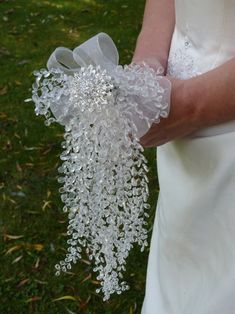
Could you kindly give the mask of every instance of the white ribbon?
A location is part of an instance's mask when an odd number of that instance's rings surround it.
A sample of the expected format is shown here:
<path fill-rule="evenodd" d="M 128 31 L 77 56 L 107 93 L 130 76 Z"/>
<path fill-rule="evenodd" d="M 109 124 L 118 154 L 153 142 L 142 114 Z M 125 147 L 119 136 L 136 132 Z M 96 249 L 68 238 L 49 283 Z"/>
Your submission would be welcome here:
<path fill-rule="evenodd" d="M 49 71 L 54 68 L 62 70 L 66 75 L 72 75 L 80 70 L 81 67 L 87 67 L 91 65 L 95 67 L 99 66 L 107 71 L 107 74 L 117 78 L 120 73 L 118 73 L 117 68 L 119 61 L 119 56 L 117 48 L 111 37 L 108 34 L 101 32 L 87 40 L 82 44 L 76 47 L 73 51 L 64 47 L 60 47 L 56 48 L 49 58 L 47 63 L 47 67 Z M 159 122 L 159 116 L 166 118 L 169 114 L 170 108 L 170 99 L 171 83 L 165 76 L 158 76 L 162 71 L 162 67 L 160 63 L 158 68 L 156 68 L 157 82 L 153 79 L 152 83 L 156 90 L 162 90 L 160 101 L 158 96 L 148 102 L 148 104 L 139 91 L 139 96 L 135 95 L 140 98 L 137 102 L 137 111 L 142 111 L 144 119 L 139 117 L 141 116 L 132 110 L 131 118 L 137 129 L 137 137 L 140 138 L 148 131 L 153 121 L 154 122 Z M 56 118 L 62 125 L 66 125 L 71 117 L 64 115 L 68 108 L 64 108 L 64 103 L 58 101 L 57 103 L 51 104 L 51 110 Z"/>
<path fill-rule="evenodd" d="M 58 68 L 62 70 L 67 74 L 74 74 L 74 72 L 78 71 L 81 67 L 85 67 L 91 64 L 95 66 L 101 65 L 100 67 L 109 71 L 114 69 L 118 64 L 119 60 L 119 56 L 118 51 L 115 44 L 110 36 L 105 33 L 101 32 L 94 36 L 89 39 L 82 44 L 76 47 L 73 51 L 69 49 L 64 47 L 60 47 L 56 48 L 49 58 L 47 63 L 47 67 L 49 70 L 53 68 Z"/>

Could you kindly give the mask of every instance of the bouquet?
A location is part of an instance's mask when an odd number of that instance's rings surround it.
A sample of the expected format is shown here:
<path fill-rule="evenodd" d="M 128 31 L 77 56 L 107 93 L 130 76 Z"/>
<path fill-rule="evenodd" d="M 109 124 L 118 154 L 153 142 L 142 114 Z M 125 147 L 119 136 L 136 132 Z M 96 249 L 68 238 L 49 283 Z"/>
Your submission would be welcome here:
<path fill-rule="evenodd" d="M 142 252 L 148 244 L 145 218 L 149 216 L 147 212 L 150 206 L 147 202 L 149 194 L 147 172 L 148 172 L 147 161 L 143 154 L 143 148 L 138 141 L 148 130 L 153 122 L 158 123 L 161 117 L 167 118 L 170 108 L 170 96 L 171 85 L 168 79 L 161 76 L 144 62 L 140 64 L 119 65 L 117 48 L 111 38 L 106 33 L 99 33 L 72 51 L 63 47 L 58 47 L 52 54 L 47 63 L 47 69 L 42 69 L 34 72 L 36 78 L 32 88 L 32 97 L 26 101 L 34 101 L 36 115 L 44 115 L 46 125 L 56 122 L 64 126 L 64 140 L 61 144 L 64 149 L 60 156 L 62 163 L 58 170 L 61 175 L 57 181 L 62 184 L 59 190 L 61 194 L 61 199 L 64 204 L 63 211 L 68 213 L 68 222 L 67 233 L 69 237 L 66 257 L 55 265 L 56 275 L 66 271 L 81 258 L 82 251 L 85 251 L 94 263 L 93 271 L 97 273 L 97 278 L 100 282 L 100 287 L 95 291 L 104 293 L 103 301 L 108 300 L 113 293 L 119 294 L 128 289 L 128 284 L 122 279 L 127 257 L 134 243 L 139 243 Z"/>

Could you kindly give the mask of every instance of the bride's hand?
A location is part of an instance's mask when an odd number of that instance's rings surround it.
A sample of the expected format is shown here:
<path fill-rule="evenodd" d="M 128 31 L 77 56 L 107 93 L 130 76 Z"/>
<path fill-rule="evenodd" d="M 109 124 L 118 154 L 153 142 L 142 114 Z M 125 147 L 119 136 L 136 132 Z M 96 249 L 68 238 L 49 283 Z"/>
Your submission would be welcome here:
<path fill-rule="evenodd" d="M 196 131 L 199 127 L 197 121 L 197 111 L 195 107 L 193 102 L 190 102 L 190 93 L 187 86 L 187 80 L 176 79 L 172 77 L 168 77 L 172 84 L 171 99 L 170 112 L 168 118 L 161 118 L 160 123 L 153 123 L 152 125 L 146 134 L 140 138 L 140 144 L 144 147 L 154 147 L 159 146 L 168 142 L 185 136 Z"/>

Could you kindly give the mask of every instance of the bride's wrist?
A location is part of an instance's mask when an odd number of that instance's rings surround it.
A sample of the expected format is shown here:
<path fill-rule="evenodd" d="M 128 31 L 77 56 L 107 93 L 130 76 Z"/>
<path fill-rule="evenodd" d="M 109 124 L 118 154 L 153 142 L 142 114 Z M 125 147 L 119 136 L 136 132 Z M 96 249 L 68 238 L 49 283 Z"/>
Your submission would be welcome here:
<path fill-rule="evenodd" d="M 197 88 L 194 84 L 194 82 L 190 80 L 192 79 L 184 80 L 168 77 L 172 83 L 171 98 L 171 102 L 172 110 L 174 110 L 174 103 L 179 105 L 176 107 L 178 112 L 176 115 L 176 119 L 178 119 L 189 129 L 191 133 L 198 130 L 203 127 L 200 114 L 201 114 L 198 105 L 198 93 Z"/>
<path fill-rule="evenodd" d="M 209 126 L 208 124 L 207 117 L 205 113 L 205 100 L 204 102 L 206 92 L 205 87 L 199 77 L 194 77 L 184 81 L 183 88 L 183 96 L 185 104 L 191 108 L 193 114 L 192 115 L 192 119 L 191 123 L 192 123 L 196 130 L 199 130 Z"/>
<path fill-rule="evenodd" d="M 167 51 L 166 53 L 163 48 L 156 44 L 153 47 L 153 45 L 150 38 L 152 37 L 149 35 L 153 33 L 148 29 L 142 29 L 138 36 L 134 53 L 132 61 L 134 61 L 138 62 L 142 60 L 149 61 L 154 67 L 154 63 L 155 63 L 155 67 L 160 64 L 163 68 L 163 75 L 167 74 L 166 73 L 166 69 L 168 57 Z"/>

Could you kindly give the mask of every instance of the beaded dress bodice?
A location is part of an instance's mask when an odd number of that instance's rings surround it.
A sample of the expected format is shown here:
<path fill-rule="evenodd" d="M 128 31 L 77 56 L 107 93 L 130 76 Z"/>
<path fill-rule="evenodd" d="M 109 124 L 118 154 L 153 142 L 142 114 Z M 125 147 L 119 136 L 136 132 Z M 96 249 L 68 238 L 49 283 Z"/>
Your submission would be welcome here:
<path fill-rule="evenodd" d="M 175 0 L 176 24 L 172 39 L 172 43 L 169 55 L 168 66 L 168 74 L 174 76 L 184 79 L 188 78 L 207 71 L 221 64 L 231 58 L 235 56 L 235 0 Z"/>
<path fill-rule="evenodd" d="M 175 0 L 176 23 L 172 38 L 168 61 L 167 74 L 182 79 L 187 79 L 199 75 L 212 69 L 235 57 L 235 0 Z M 235 120 L 202 129 L 193 133 L 188 137 L 198 137 L 211 136 L 228 132 L 235 131 Z"/>

